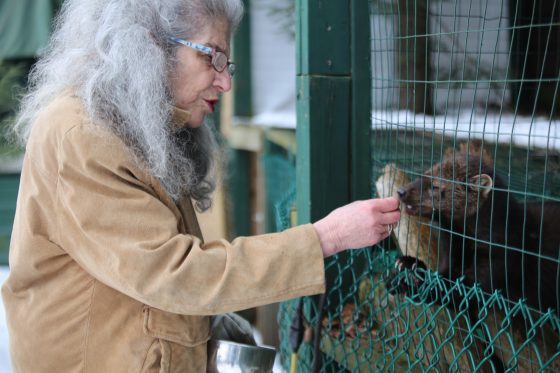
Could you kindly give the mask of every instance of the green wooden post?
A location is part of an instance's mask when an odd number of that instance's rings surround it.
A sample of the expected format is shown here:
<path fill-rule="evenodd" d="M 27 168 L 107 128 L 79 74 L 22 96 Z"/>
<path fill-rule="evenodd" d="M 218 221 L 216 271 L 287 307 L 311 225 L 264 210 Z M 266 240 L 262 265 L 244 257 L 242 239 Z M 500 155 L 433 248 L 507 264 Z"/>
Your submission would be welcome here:
<path fill-rule="evenodd" d="M 250 181 L 250 164 L 251 166 L 250 152 L 245 150 L 231 149 L 229 156 L 230 162 L 227 187 L 232 209 L 228 215 L 228 223 L 230 239 L 240 236 L 246 236 L 252 234 L 251 211 L 251 200 L 250 196 L 251 190 Z"/>
<path fill-rule="evenodd" d="M 370 0 L 351 0 L 351 84 L 352 88 L 351 109 L 351 162 L 350 189 L 352 199 L 366 199 L 371 197 L 372 191 L 372 162 L 370 145 L 371 130 L 372 83 L 371 60 L 371 36 L 369 4 Z"/>
<path fill-rule="evenodd" d="M 336 1 L 330 2 L 297 0 L 297 31 L 296 35 L 297 73 L 297 113 L 298 127 L 296 132 L 298 148 L 297 158 L 298 222 L 303 223 L 317 220 L 333 209 L 352 200 L 371 197 L 371 158 L 369 145 L 371 117 L 371 63 L 370 30 L 368 0 Z"/>
<path fill-rule="evenodd" d="M 296 133 L 297 145 L 296 170 L 298 223 L 305 223 L 315 221 L 333 209 L 346 203 L 350 200 L 349 187 L 350 167 L 349 135 L 351 81 L 349 11 L 348 3 L 341 1 L 320 2 L 305 0 L 298 0 L 297 5 L 296 29 L 297 87 L 297 128 Z"/>
<path fill-rule="evenodd" d="M 231 227 L 231 238 L 238 236 L 244 236 L 252 234 L 251 223 L 251 200 L 250 193 L 251 189 L 250 180 L 251 159 L 250 152 L 244 150 L 232 149 L 228 181 L 228 185 L 232 208 L 229 226 Z M 250 0 L 244 0 L 245 14 L 234 36 L 232 59 L 238 65 L 233 84 L 233 114 L 238 117 L 252 117 L 251 74 L 250 21 Z"/>
<path fill-rule="evenodd" d="M 368 0 L 334 1 L 297 0 L 296 5 L 297 108 L 297 128 L 296 133 L 297 145 L 296 170 L 298 223 L 306 223 L 318 220 L 335 208 L 354 200 L 371 197 L 371 171 L 369 142 L 371 121 L 370 26 Z M 336 283 L 338 292 L 349 295 L 353 280 L 350 271 L 345 271 L 347 278 L 337 269 L 349 265 L 349 253 L 343 253 L 326 261 L 327 271 L 326 275 L 327 291 Z M 328 299 L 327 313 L 339 309 L 338 298 Z M 364 264 L 354 261 L 352 265 L 355 272 L 361 272 Z M 309 314 L 313 308 L 308 303 L 306 310 L 308 319 L 316 319 L 317 315 Z"/>
<path fill-rule="evenodd" d="M 233 45 L 233 53 L 232 60 L 236 63 L 237 67 L 233 84 L 233 111 L 235 116 L 242 117 L 249 117 L 253 116 L 252 107 L 251 76 L 251 40 L 250 35 L 251 31 L 250 26 L 250 0 L 244 0 L 245 12 L 244 16 L 234 36 Z"/>

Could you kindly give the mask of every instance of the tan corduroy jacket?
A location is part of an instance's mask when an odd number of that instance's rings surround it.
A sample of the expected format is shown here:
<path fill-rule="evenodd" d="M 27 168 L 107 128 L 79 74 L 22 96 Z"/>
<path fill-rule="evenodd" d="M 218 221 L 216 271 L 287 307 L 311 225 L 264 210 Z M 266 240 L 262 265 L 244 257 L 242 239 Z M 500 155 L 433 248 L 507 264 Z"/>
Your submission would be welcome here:
<path fill-rule="evenodd" d="M 311 225 L 300 226 L 280 233 L 238 238 L 230 243 L 223 240 L 201 243 L 199 228 L 190 199 L 176 205 L 165 193 L 158 181 L 145 172 L 133 159 L 120 139 L 108 131 L 89 123 L 77 98 L 69 96 L 57 99 L 44 112 L 35 124 L 26 150 L 10 251 L 10 274 L 2 289 L 8 324 L 13 368 L 15 372 L 204 372 L 206 364 L 206 343 L 209 338 L 209 315 L 253 307 L 290 298 L 324 291 L 324 262 L 316 233 Z"/>

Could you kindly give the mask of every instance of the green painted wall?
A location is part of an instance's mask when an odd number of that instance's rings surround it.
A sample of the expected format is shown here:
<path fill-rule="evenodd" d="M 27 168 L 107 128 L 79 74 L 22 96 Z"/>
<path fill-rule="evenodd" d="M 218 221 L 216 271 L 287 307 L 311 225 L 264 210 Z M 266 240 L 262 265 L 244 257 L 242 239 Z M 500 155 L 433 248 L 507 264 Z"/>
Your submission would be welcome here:
<path fill-rule="evenodd" d="M 20 174 L 0 174 L 0 264 L 4 265 L 8 264 L 8 260 L 9 244 L 13 223 L 16 205 L 17 195 L 19 186 Z"/>

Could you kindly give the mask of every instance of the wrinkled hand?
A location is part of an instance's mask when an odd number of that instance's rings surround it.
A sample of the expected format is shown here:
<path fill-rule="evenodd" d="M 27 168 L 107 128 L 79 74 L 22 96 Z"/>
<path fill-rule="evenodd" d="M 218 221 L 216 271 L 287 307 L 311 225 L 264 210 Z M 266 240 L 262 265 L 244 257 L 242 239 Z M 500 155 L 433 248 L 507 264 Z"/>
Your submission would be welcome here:
<path fill-rule="evenodd" d="M 395 197 L 390 197 L 381 199 L 372 199 L 354 202 L 336 209 L 324 218 L 318 221 L 313 224 L 317 232 L 323 251 L 325 257 L 335 254 L 343 250 L 354 248 L 360 248 L 373 245 L 389 236 L 393 225 L 400 219 L 399 202 Z"/>

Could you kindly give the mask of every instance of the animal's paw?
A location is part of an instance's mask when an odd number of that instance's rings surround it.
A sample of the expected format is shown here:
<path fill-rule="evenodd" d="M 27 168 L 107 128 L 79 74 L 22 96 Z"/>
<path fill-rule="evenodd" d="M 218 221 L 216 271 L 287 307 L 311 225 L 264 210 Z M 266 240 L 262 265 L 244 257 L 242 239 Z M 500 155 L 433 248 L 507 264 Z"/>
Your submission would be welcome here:
<path fill-rule="evenodd" d="M 391 273 L 389 275 L 387 279 L 387 288 L 392 295 L 400 294 L 406 295 L 411 297 L 418 294 L 418 290 L 424 281 L 424 272 L 427 268 L 425 264 L 420 260 L 416 258 L 408 256 L 404 256 L 397 259 L 395 263 L 395 270 Z M 422 269 L 423 271 L 417 271 L 417 269 Z M 406 272 L 403 275 L 402 272 Z"/>

